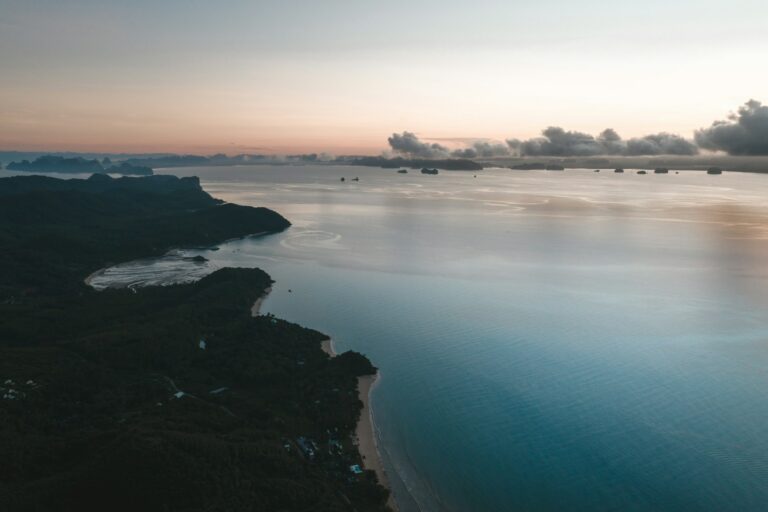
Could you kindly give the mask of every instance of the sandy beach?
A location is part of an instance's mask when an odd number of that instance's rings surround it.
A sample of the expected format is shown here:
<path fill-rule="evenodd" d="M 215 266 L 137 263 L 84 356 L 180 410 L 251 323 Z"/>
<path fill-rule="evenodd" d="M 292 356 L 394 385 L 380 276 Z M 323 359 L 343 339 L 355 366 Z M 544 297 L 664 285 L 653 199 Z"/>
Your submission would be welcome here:
<path fill-rule="evenodd" d="M 270 287 L 265 290 L 262 296 L 259 297 L 254 303 L 251 309 L 252 316 L 259 316 L 261 307 L 264 301 L 271 291 L 273 289 Z"/>
<path fill-rule="evenodd" d="M 358 391 L 360 400 L 364 403 L 360 418 L 357 425 L 355 435 L 355 441 L 363 459 L 364 468 L 368 470 L 373 470 L 376 474 L 380 484 L 391 491 L 391 488 L 379 454 L 374 430 L 371 410 L 370 405 L 370 393 L 378 380 L 379 374 L 358 377 Z M 397 510 L 397 506 L 391 493 L 388 504 L 392 509 Z"/>
<path fill-rule="evenodd" d="M 331 339 L 327 339 L 321 342 L 321 349 L 331 357 L 335 357 L 336 355 L 332 345 L 332 341 Z"/>
<path fill-rule="evenodd" d="M 387 505 L 393 510 L 399 510 L 391 490 L 388 478 L 384 470 L 380 455 L 378 450 L 370 404 L 370 394 L 380 375 L 376 374 L 358 377 L 358 397 L 364 405 L 355 432 L 354 441 L 363 460 L 363 467 L 367 470 L 373 470 L 376 474 L 380 484 L 391 491 Z M 330 338 L 321 343 L 321 349 L 331 357 L 337 356 Z"/>

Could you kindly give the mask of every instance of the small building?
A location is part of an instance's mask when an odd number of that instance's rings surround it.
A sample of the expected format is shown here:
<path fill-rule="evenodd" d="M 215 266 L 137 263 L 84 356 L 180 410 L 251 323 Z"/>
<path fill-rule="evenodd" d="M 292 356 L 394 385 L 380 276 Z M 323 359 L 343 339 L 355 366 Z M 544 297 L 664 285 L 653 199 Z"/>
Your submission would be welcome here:
<path fill-rule="evenodd" d="M 24 397 L 24 394 L 20 393 L 14 389 L 7 389 L 3 395 L 3 399 L 8 400 L 16 400 Z"/>
<path fill-rule="evenodd" d="M 339 454 L 343 453 L 343 448 L 341 444 L 338 440 L 332 439 L 330 439 L 328 443 L 328 451 L 330 455 Z"/>
<path fill-rule="evenodd" d="M 316 453 L 317 447 L 314 442 L 304 437 L 297 438 L 297 443 L 299 447 L 306 457 L 310 459 L 314 459 Z"/>

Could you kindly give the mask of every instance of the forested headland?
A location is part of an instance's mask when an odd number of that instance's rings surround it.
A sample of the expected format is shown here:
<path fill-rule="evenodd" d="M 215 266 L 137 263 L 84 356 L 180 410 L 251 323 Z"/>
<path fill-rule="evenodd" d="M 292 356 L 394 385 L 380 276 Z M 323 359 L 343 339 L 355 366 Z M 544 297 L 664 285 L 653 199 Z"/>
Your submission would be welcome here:
<path fill-rule="evenodd" d="M 100 175 L 87 180 L 60 180 L 32 176 L 0 179 L 0 350 L 0 511 L 81 511 L 384 510 L 388 492 L 376 482 L 374 473 L 353 474 L 349 467 L 362 462 L 350 439 L 362 407 L 356 392 L 357 377 L 376 371 L 365 357 L 352 351 L 331 359 L 319 348 L 324 334 L 269 316 L 251 317 L 250 306 L 273 284 L 269 276 L 259 269 L 222 269 L 190 285 L 95 291 L 83 283 L 84 276 L 110 263 L 161 254 L 173 247 L 214 244 L 230 238 L 286 229 L 290 222 L 271 210 L 222 203 L 204 192 L 195 178 L 155 177 L 113 179 Z"/>

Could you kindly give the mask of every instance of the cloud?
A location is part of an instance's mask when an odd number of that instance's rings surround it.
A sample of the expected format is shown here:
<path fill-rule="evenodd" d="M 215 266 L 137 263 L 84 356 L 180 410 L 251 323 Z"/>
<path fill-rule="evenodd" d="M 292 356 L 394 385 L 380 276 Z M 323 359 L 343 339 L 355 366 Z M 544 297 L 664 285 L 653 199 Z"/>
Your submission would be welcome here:
<path fill-rule="evenodd" d="M 585 156 L 601 154 L 601 147 L 597 140 L 589 134 L 572 131 L 567 131 L 559 127 L 548 127 L 542 133 L 543 137 L 534 138 L 524 141 L 513 139 L 507 142 L 509 146 L 517 150 L 521 155 L 530 156 Z"/>
<path fill-rule="evenodd" d="M 714 122 L 710 127 L 697 130 L 695 134 L 695 139 L 699 146 L 705 149 L 726 152 L 730 155 L 768 155 L 768 106 L 763 106 L 761 102 L 754 100 L 750 100 L 740 107 L 736 114 L 731 114 L 727 120 Z"/>
<path fill-rule="evenodd" d="M 449 156 L 450 152 L 448 148 L 436 143 L 428 143 L 422 142 L 413 132 L 403 131 L 402 134 L 393 133 L 388 139 L 389 144 L 393 151 L 410 157 L 425 158 L 443 158 Z"/>
<path fill-rule="evenodd" d="M 607 128 L 597 137 L 597 141 L 602 150 L 602 154 L 609 155 L 618 155 L 623 153 L 626 147 L 624 142 L 616 131 L 611 128 Z"/>
<path fill-rule="evenodd" d="M 663 132 L 656 134 L 648 135 L 641 138 L 634 138 L 627 141 L 625 150 L 623 154 L 630 156 L 653 155 L 694 155 L 698 154 L 698 149 L 696 145 L 690 141 L 678 135 Z"/>
<path fill-rule="evenodd" d="M 423 142 L 412 132 L 404 131 L 400 134 L 395 133 L 387 139 L 393 151 L 409 157 L 420 158 L 488 158 L 513 155 L 528 156 L 558 156 L 563 157 L 582 156 L 616 156 L 693 155 L 698 154 L 698 147 L 692 142 L 679 135 L 664 132 L 623 140 L 617 132 L 610 128 L 604 130 L 596 137 L 590 134 L 576 131 L 567 131 L 560 127 L 551 126 L 542 131 L 542 136 L 526 140 L 508 139 L 505 144 L 480 140 L 469 142 L 467 146 L 452 151 L 440 144 Z"/>
<path fill-rule="evenodd" d="M 525 140 L 511 139 L 507 141 L 508 147 L 523 156 L 598 156 L 621 155 L 631 156 L 648 155 L 693 155 L 698 153 L 698 148 L 691 142 L 678 135 L 663 133 L 653 134 L 638 138 L 634 138 L 624 141 L 615 130 L 608 128 L 595 137 L 589 134 L 575 131 L 567 131 L 559 127 L 549 127 L 542 132 L 542 137 Z"/>
<path fill-rule="evenodd" d="M 388 139 L 389 145 L 394 152 L 410 157 L 421 158 L 445 158 L 449 157 L 460 158 L 475 158 L 479 157 L 488 158 L 500 156 L 507 156 L 511 154 L 509 146 L 502 143 L 468 139 L 454 139 L 461 142 L 469 143 L 468 147 L 457 149 L 452 151 L 447 147 L 440 144 L 423 142 L 413 132 L 403 131 L 401 134 L 394 133 Z"/>
<path fill-rule="evenodd" d="M 478 158 L 476 157 L 488 158 L 511 155 L 509 146 L 501 143 L 496 143 L 484 141 L 474 141 L 470 147 L 456 150 L 452 152 L 452 156 L 460 158 Z"/>

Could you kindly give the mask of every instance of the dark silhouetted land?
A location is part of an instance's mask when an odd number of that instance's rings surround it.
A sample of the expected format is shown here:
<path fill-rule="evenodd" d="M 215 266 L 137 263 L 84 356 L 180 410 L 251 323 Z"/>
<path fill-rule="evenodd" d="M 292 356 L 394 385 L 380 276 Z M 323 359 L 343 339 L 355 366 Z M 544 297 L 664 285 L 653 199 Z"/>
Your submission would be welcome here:
<path fill-rule="evenodd" d="M 101 162 L 95 159 L 91 160 L 80 157 L 66 157 L 46 155 L 32 161 L 24 160 L 17 162 L 12 162 L 7 165 L 8 170 L 43 173 L 61 173 L 70 174 L 107 173 L 128 175 L 149 176 L 153 174 L 153 170 L 146 166 L 134 165 L 124 162 L 119 165 L 111 165 L 111 161 L 106 159 Z"/>
<path fill-rule="evenodd" d="M 356 391 L 357 377 L 376 372 L 364 356 L 349 352 L 332 359 L 320 349 L 323 334 L 268 316 L 251 317 L 250 307 L 273 283 L 268 275 L 259 269 L 222 269 L 191 285 L 95 291 L 82 282 L 87 274 L 112 262 L 161 254 L 173 246 L 212 244 L 230 238 L 285 229 L 290 223 L 272 210 L 224 204 L 203 192 L 196 178 L 155 177 L 113 179 L 99 174 L 88 180 L 59 180 L 33 176 L 0 179 L 0 378 L 7 398 L 0 400 L 0 511 L 190 511 L 285 510 L 370 511 L 386 509 L 387 491 L 378 485 L 373 471 L 355 475 L 348 468 L 362 462 L 350 439 L 362 407 Z"/>

